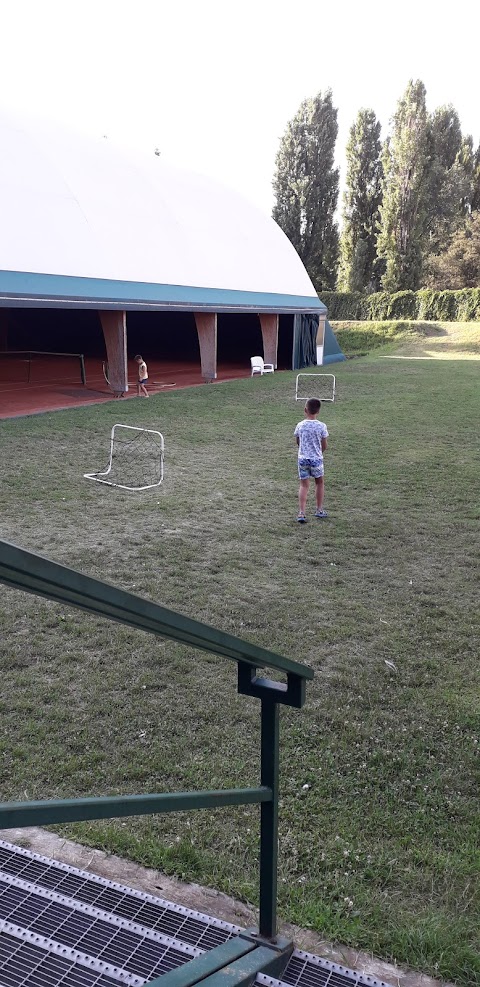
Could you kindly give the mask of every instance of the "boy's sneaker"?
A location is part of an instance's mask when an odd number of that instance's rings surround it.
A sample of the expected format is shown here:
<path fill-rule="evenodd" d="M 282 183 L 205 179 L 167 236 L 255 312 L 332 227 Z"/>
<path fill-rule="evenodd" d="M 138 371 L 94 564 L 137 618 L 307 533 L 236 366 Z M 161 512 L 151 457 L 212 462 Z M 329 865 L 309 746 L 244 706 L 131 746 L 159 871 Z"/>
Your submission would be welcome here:
<path fill-rule="evenodd" d="M 306 523 L 307 521 L 307 519 L 303 513 L 299 513 L 297 517 L 297 522 L 302 523 Z"/>
<path fill-rule="evenodd" d="M 314 516 L 317 518 L 324 518 L 328 517 L 328 512 L 322 509 L 317 509 Z"/>

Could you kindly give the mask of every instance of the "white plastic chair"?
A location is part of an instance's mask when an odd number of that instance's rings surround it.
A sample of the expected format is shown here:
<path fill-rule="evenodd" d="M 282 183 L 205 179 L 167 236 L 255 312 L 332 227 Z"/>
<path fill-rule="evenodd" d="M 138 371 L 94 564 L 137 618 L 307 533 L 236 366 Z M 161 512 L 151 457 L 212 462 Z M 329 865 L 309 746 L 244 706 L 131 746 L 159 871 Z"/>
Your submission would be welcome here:
<path fill-rule="evenodd" d="M 251 374 L 252 376 L 257 373 L 261 375 L 265 373 L 274 373 L 274 365 L 270 363 L 264 363 L 262 356 L 255 356 L 251 358 Z"/>

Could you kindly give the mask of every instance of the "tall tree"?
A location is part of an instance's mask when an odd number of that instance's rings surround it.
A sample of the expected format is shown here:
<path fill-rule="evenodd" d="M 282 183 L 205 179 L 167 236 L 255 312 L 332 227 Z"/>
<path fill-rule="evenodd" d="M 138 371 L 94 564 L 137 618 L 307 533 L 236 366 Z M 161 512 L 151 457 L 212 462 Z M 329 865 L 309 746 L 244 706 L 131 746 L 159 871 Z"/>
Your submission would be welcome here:
<path fill-rule="evenodd" d="M 471 201 L 471 209 L 472 213 L 480 210 L 480 142 L 479 144 L 473 160 L 472 190 Z"/>
<path fill-rule="evenodd" d="M 430 257 L 427 264 L 425 282 L 426 286 L 437 290 L 452 289 L 460 289 L 466 287 L 478 287 L 480 283 L 480 210 L 475 210 L 467 219 L 464 226 L 453 236 L 447 250 L 440 254 Z"/>
<path fill-rule="evenodd" d="M 392 134 L 385 144 L 383 160 L 382 204 L 380 208 L 380 231 L 377 242 L 377 255 L 385 264 L 385 272 L 382 278 L 382 287 L 388 290 L 416 289 L 421 285 L 424 248 L 424 235 L 427 206 L 426 184 L 429 164 L 429 140 L 425 85 L 420 81 L 411 80 L 398 104 L 394 118 Z"/>
<path fill-rule="evenodd" d="M 463 138 L 458 114 L 452 106 L 438 108 L 431 116 L 428 123 L 429 149 L 429 164 L 426 185 L 426 216 L 425 231 L 427 238 L 424 251 L 429 254 L 437 254 L 447 249 L 452 237 L 463 225 L 470 210 L 473 164 L 472 143 L 471 138 Z"/>
<path fill-rule="evenodd" d="M 338 282 L 339 289 L 345 291 L 361 291 L 367 288 L 376 289 L 376 244 L 380 205 L 382 196 L 381 183 L 382 177 L 380 123 L 371 109 L 361 109 L 351 128 L 346 150 L 347 160 L 346 189 L 343 196 L 343 227 L 340 242 L 340 266 Z"/>
<path fill-rule="evenodd" d="M 333 106 L 331 89 L 323 95 L 320 91 L 314 98 L 303 101 L 296 115 L 288 124 L 276 158 L 276 171 L 273 183 L 276 200 L 272 215 L 289 238 L 299 254 L 317 290 L 333 288 L 335 284 L 339 244 L 335 213 L 338 197 L 339 171 L 334 166 L 334 150 L 338 132 L 337 109 Z"/>

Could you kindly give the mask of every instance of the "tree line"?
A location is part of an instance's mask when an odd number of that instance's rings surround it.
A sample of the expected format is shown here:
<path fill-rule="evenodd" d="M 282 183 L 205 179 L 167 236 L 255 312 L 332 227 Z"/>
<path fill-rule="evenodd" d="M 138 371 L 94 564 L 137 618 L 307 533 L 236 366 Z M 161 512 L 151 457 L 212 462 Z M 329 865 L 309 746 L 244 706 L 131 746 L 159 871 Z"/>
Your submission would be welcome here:
<path fill-rule="evenodd" d="M 480 144 L 475 150 L 471 136 L 463 135 L 458 114 L 452 105 L 437 108 L 432 114 L 426 110 L 426 88 L 421 80 L 410 81 L 397 105 L 388 136 L 382 143 L 380 123 L 371 109 L 360 109 L 350 131 L 346 152 L 347 166 L 340 233 L 336 220 L 339 190 L 339 169 L 334 166 L 335 145 L 338 133 L 337 113 L 331 89 L 303 101 L 293 119 L 288 124 L 280 144 L 273 183 L 275 198 L 273 216 L 295 247 L 318 291 L 333 289 L 361 292 L 416 290 L 420 288 L 455 289 L 480 286 Z"/>

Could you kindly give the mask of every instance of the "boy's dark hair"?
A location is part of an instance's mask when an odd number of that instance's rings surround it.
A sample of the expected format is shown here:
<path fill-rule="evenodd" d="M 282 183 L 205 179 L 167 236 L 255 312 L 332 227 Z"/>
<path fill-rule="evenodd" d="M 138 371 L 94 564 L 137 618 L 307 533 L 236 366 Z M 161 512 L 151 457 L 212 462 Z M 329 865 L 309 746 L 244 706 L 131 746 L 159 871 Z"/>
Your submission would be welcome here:
<path fill-rule="evenodd" d="M 140 354 L 136 354 L 134 358 L 135 361 L 139 360 L 143 360 L 143 358 Z"/>
<path fill-rule="evenodd" d="M 307 400 L 306 405 L 309 414 L 315 415 L 319 412 L 321 405 L 320 400 L 315 398 L 311 398 Z"/>

